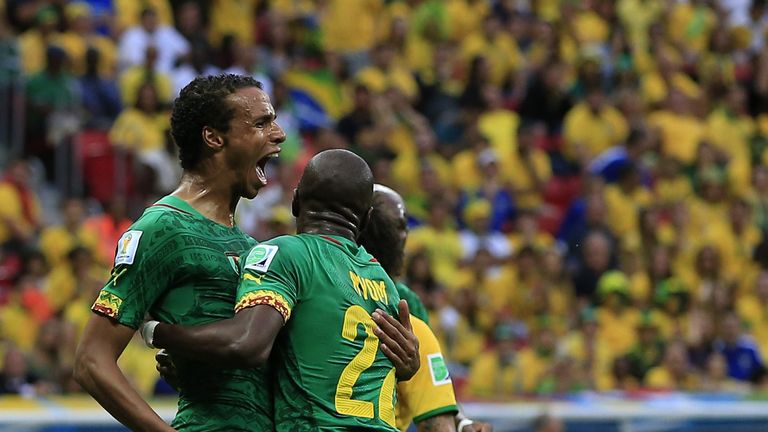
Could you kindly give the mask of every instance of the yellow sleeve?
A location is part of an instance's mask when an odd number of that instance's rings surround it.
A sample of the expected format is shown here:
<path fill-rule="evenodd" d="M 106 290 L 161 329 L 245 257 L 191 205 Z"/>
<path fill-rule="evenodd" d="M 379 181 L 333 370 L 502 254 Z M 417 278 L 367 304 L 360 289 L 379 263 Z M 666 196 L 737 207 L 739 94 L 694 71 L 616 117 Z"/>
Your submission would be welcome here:
<path fill-rule="evenodd" d="M 428 325 L 418 318 L 410 316 L 414 331 L 419 340 L 419 347 L 421 366 L 415 376 L 408 381 L 398 383 L 397 427 L 404 432 L 410 426 L 411 420 L 416 423 L 441 414 L 457 412 L 457 406 L 453 387 L 443 355 L 436 337 Z"/>

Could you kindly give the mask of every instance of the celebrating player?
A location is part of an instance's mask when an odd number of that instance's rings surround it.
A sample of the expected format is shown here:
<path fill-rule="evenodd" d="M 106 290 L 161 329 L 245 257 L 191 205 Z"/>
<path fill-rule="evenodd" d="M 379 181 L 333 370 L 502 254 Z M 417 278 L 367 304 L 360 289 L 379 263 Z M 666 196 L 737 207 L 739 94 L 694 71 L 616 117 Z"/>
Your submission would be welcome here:
<path fill-rule="evenodd" d="M 412 316 L 412 323 L 414 331 L 419 340 L 419 352 L 421 359 L 421 368 L 411 380 L 399 384 L 398 389 L 397 420 L 398 428 L 404 432 L 410 426 L 411 420 L 415 422 L 419 432 L 433 431 L 440 432 L 458 431 L 463 432 L 490 432 L 493 427 L 484 423 L 471 421 L 459 413 L 452 385 L 438 341 L 427 324 L 428 316 L 426 309 L 416 293 L 402 283 L 397 281 L 403 269 L 405 243 L 407 238 L 407 224 L 405 204 L 401 196 L 393 190 L 385 186 L 376 184 L 374 188 L 373 212 L 369 223 L 360 238 L 360 243 L 370 253 L 378 259 L 384 269 L 396 283 L 400 297 L 407 300 Z"/>
<path fill-rule="evenodd" d="M 277 431 L 358 430 L 395 431 L 395 379 L 408 380 L 418 368 L 418 342 L 411 330 L 407 303 L 400 301 L 394 284 L 376 260 L 355 242 L 370 215 L 373 191 L 372 172 L 361 158 L 345 150 L 329 150 L 316 155 L 307 165 L 294 195 L 293 208 L 299 235 L 279 237 L 254 247 L 243 259 L 241 281 L 238 291 L 237 312 L 233 318 L 204 326 L 188 327 L 151 322 L 144 327 L 143 335 L 149 343 L 186 356 L 203 358 L 212 363 L 235 366 L 257 366 L 265 364 L 274 350 L 274 379 L 275 427 Z M 386 345 L 393 338 L 382 330 L 397 328 L 395 344 Z M 400 314 L 401 323 L 391 317 Z"/>
<path fill-rule="evenodd" d="M 183 89 L 173 108 L 171 131 L 179 150 L 183 174 L 178 188 L 145 211 L 119 241 L 112 276 L 92 307 L 94 313 L 87 325 L 76 354 L 75 375 L 78 382 L 114 417 L 132 430 L 155 431 L 172 430 L 135 391 L 117 365 L 118 358 L 148 313 L 165 322 L 194 325 L 227 318 L 233 315 L 235 288 L 239 279 L 237 257 L 256 243 L 234 225 L 233 215 L 240 197 L 253 198 L 267 182 L 264 169 L 268 159 L 277 155 L 286 136 L 275 120 L 275 110 L 260 84 L 250 77 L 222 75 L 196 79 Z M 266 385 L 257 370 L 223 369 L 180 357 L 176 362 L 180 383 L 184 390 L 180 396 L 174 427 L 190 431 L 237 431 L 272 430 L 271 398 L 261 390 Z"/>

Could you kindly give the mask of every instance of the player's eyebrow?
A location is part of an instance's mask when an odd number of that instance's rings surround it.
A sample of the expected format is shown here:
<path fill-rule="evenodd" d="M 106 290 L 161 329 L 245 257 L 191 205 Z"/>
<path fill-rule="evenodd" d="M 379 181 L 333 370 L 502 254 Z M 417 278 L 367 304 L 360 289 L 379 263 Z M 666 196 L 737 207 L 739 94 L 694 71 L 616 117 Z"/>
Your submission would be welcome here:
<path fill-rule="evenodd" d="M 258 123 L 264 121 L 274 121 L 277 117 L 275 113 L 267 113 L 253 119 L 252 122 L 254 123 Z"/>

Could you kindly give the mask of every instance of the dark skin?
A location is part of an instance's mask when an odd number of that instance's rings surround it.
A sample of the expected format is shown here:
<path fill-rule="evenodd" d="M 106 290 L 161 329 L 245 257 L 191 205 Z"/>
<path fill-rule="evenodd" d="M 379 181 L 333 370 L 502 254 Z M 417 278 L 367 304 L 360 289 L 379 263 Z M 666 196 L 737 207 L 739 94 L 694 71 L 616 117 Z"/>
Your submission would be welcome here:
<path fill-rule="evenodd" d="M 297 229 L 299 233 L 340 236 L 355 242 L 370 215 L 373 187 L 372 175 L 366 163 L 356 155 L 345 150 L 330 150 L 316 155 L 309 163 L 294 194 L 292 210 L 297 219 Z M 256 367 L 266 363 L 271 353 L 274 342 L 284 323 L 283 317 L 273 306 L 259 305 L 239 311 L 233 318 L 198 327 L 185 327 L 160 323 L 155 329 L 153 343 L 156 347 L 169 349 L 182 355 L 199 358 L 226 367 Z M 400 321 L 379 310 L 371 314 L 378 327 L 374 331 L 381 342 L 381 350 L 394 364 L 398 380 L 409 380 L 419 368 L 418 341 L 412 331 L 407 303 L 402 300 L 399 305 Z"/>
<path fill-rule="evenodd" d="M 200 131 L 209 155 L 193 169 L 184 171 L 179 186 L 172 194 L 187 202 L 207 218 L 226 226 L 233 226 L 235 208 L 241 197 L 252 198 L 265 183 L 254 173 L 254 165 L 269 155 L 279 152 L 279 144 L 285 140 L 285 133 L 275 121 L 275 112 L 266 93 L 256 87 L 241 88 L 227 97 L 235 112 L 227 133 L 206 126 Z M 140 431 L 170 431 L 174 430 L 160 418 L 135 390 L 117 365 L 117 361 L 134 334 L 136 329 L 120 324 L 108 317 L 93 314 L 87 324 L 76 353 L 74 376 L 78 383 L 87 391 L 112 415 L 131 430 Z"/>

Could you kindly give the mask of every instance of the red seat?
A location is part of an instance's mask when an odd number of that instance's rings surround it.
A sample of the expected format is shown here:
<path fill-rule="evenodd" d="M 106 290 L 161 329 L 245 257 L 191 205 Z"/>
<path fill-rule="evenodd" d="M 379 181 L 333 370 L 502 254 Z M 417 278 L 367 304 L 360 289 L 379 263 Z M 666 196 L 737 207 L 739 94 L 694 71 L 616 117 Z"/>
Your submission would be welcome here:
<path fill-rule="evenodd" d="M 132 158 L 130 154 L 116 151 L 110 142 L 106 131 L 88 130 L 80 133 L 77 138 L 77 154 L 81 168 L 86 189 L 89 195 L 104 203 L 108 202 L 117 192 L 118 180 L 122 181 L 124 185 L 123 195 L 132 195 L 135 181 L 132 168 Z"/>

